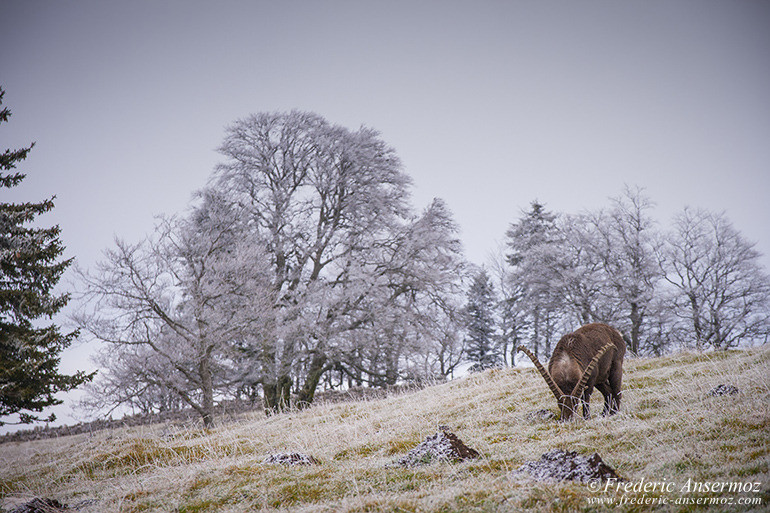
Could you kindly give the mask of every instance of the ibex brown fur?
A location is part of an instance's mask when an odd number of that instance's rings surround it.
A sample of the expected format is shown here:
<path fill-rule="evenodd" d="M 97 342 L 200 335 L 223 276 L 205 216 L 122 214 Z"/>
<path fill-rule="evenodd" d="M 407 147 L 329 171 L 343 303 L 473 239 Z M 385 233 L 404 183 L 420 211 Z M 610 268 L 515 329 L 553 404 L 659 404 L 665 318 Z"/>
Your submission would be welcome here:
<path fill-rule="evenodd" d="M 588 418 L 590 414 L 589 407 L 591 393 L 595 386 L 604 396 L 604 406 L 603 415 L 616 414 L 620 407 L 621 393 L 622 367 L 626 346 L 621 334 L 615 329 L 605 324 L 594 323 L 583 326 L 574 332 L 563 336 L 554 349 L 547 371 L 532 353 L 524 347 L 519 347 L 533 362 L 549 386 L 557 400 L 561 415 L 561 420 L 569 420 L 582 401 L 584 418 Z"/>

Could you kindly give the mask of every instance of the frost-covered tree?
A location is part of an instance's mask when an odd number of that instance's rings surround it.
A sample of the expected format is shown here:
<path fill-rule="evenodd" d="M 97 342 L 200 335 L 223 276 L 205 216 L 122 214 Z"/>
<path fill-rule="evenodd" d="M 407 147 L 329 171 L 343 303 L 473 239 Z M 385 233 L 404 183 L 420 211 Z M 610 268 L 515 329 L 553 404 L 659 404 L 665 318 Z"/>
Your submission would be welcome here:
<path fill-rule="evenodd" d="M 409 182 L 394 152 L 371 129 L 347 130 L 310 113 L 257 114 L 231 125 L 220 151 L 227 159 L 216 169 L 209 186 L 200 193 L 202 200 L 189 216 L 164 220 L 149 239 L 133 246 L 119 241 L 93 273 L 82 273 L 90 308 L 77 319 L 86 331 L 112 347 L 101 359 L 110 373 L 99 382 L 101 395 L 142 408 L 173 393 L 201 414 L 207 424 L 216 398 L 246 394 L 253 399 L 260 388 L 268 414 L 288 408 L 293 394 L 299 405 L 310 404 L 325 372 L 347 375 L 351 381 L 378 386 L 450 373 L 459 363 L 458 323 L 454 298 L 458 296 L 465 266 L 455 224 L 443 201 L 436 200 L 418 216 L 409 208 Z"/>
<path fill-rule="evenodd" d="M 490 259 L 491 278 L 494 287 L 496 285 L 498 291 L 496 308 L 498 323 L 498 337 L 497 346 L 502 360 L 505 365 L 515 366 L 517 350 L 519 345 L 525 338 L 528 326 L 527 321 L 528 308 L 525 302 L 526 287 L 510 272 L 502 247 Z"/>
<path fill-rule="evenodd" d="M 620 305 L 605 272 L 602 244 L 603 240 L 592 221 L 592 213 L 579 215 L 563 215 L 558 218 L 559 244 L 555 251 L 559 253 L 549 260 L 551 270 L 554 276 L 554 284 L 562 297 L 565 310 L 568 315 L 567 326 L 575 327 L 593 322 L 613 322 L 620 317 Z"/>
<path fill-rule="evenodd" d="M 498 366 L 502 362 L 497 347 L 495 308 L 497 301 L 495 292 L 488 272 L 482 268 L 473 277 L 467 296 L 467 302 L 465 306 L 466 326 L 466 352 L 468 360 L 472 363 L 472 370 L 480 371 Z"/>
<path fill-rule="evenodd" d="M 661 278 L 658 262 L 660 238 L 650 214 L 652 203 L 641 192 L 627 187 L 621 197 L 613 198 L 611 208 L 575 215 L 555 215 L 535 201 L 531 210 L 507 230 L 509 281 L 523 290 L 516 301 L 528 310 L 527 321 L 532 348 L 538 352 L 544 346 L 546 357 L 559 333 L 573 330 L 580 325 L 592 322 L 606 322 L 617 326 L 628 334 L 632 351 L 637 352 L 645 339 L 652 343 L 653 332 L 652 325 L 660 325 L 657 318 L 660 302 L 655 289 Z M 646 339 L 642 338 L 646 323 L 650 324 Z M 662 339 L 655 342 L 657 349 L 661 347 Z"/>
<path fill-rule="evenodd" d="M 72 260 L 61 258 L 64 248 L 60 239 L 60 227 L 41 228 L 30 226 L 38 217 L 54 208 L 53 198 L 35 203 L 18 203 L 0 202 L 0 425 L 8 423 L 30 423 L 43 420 L 50 421 L 55 419 L 53 414 L 45 418 L 38 416 L 47 407 L 63 403 L 54 394 L 68 391 L 92 379 L 93 374 L 78 372 L 72 376 L 59 373 L 61 353 L 77 336 L 77 332 L 63 333 L 57 324 L 43 325 L 67 305 L 69 294 L 56 294 L 54 289 Z M 12 188 L 20 184 L 26 175 L 14 171 L 18 163 L 25 160 L 33 145 L 17 150 L 7 150 L 0 155 L 0 190 Z M 0 124 L 8 121 L 11 113 L 6 107 L 0 110 Z M 0 107 L 5 92 L 0 87 Z M 15 416 L 13 421 L 7 420 L 9 416 Z"/>
<path fill-rule="evenodd" d="M 673 232 L 668 236 L 665 251 L 666 280 L 675 288 L 672 300 L 673 312 L 686 328 L 685 333 L 689 333 L 697 349 L 729 349 L 744 341 L 765 343 L 770 332 L 770 279 L 759 262 L 760 253 L 732 224 L 723 213 L 719 214 L 700 209 L 686 209 L 675 217 Z"/>
<path fill-rule="evenodd" d="M 531 210 L 522 214 L 518 222 L 512 224 L 506 233 L 506 242 L 508 249 L 507 260 L 511 270 L 510 278 L 523 287 L 523 301 L 527 308 L 530 344 L 535 353 L 550 356 L 551 346 L 557 333 L 557 329 L 561 321 L 561 304 L 563 299 L 557 287 L 552 267 L 558 262 L 560 245 L 559 234 L 556 223 L 557 216 L 546 209 L 544 205 L 536 201 L 531 204 Z"/>
<path fill-rule="evenodd" d="M 462 340 L 457 336 L 462 325 L 456 300 L 460 293 L 464 267 L 456 225 L 443 201 L 435 200 L 421 215 L 407 221 L 387 244 L 371 247 L 377 256 L 370 262 L 379 262 L 375 267 L 368 267 L 366 292 L 353 318 L 361 321 L 354 324 L 354 329 L 341 333 L 333 352 L 344 368 L 365 376 L 365 381 L 374 386 L 392 385 L 401 380 L 420 380 L 433 377 L 442 378 L 451 374 L 462 360 Z"/>
<path fill-rule="evenodd" d="M 571 331 L 580 325 L 592 322 L 605 322 L 621 329 L 633 353 L 662 354 L 673 347 L 691 344 L 698 349 L 726 349 L 747 341 L 751 343 L 766 342 L 770 329 L 770 280 L 759 262 L 759 254 L 723 214 L 687 209 L 675 218 L 673 231 L 664 237 L 652 216 L 653 204 L 642 189 L 626 187 L 621 196 L 612 199 L 609 207 L 576 215 L 550 214 L 538 203 L 507 231 L 507 267 L 496 273 L 502 296 L 501 327 L 505 340 L 516 340 L 525 326 L 534 350 L 538 350 L 552 333 Z"/>
<path fill-rule="evenodd" d="M 626 187 L 622 196 L 612 199 L 612 208 L 594 213 L 591 220 L 593 234 L 591 250 L 599 259 L 607 281 L 605 291 L 611 293 L 619 308 L 618 327 L 628 335 L 630 341 L 629 348 L 635 354 L 644 349 L 642 337 L 645 323 L 653 308 L 656 290 L 662 276 L 658 262 L 661 241 L 650 213 L 654 203 L 644 195 L 643 190 Z"/>
<path fill-rule="evenodd" d="M 94 391 L 108 404 L 139 404 L 148 402 L 148 394 L 167 395 L 171 392 L 200 415 L 205 425 L 211 425 L 216 396 L 227 392 L 233 384 L 242 381 L 244 369 L 239 367 L 241 343 L 258 338 L 270 324 L 266 282 L 266 266 L 262 264 L 260 248 L 240 231 L 239 214 L 215 194 L 207 194 L 188 217 L 163 219 L 152 237 L 138 244 L 129 244 L 119 240 L 92 272 L 79 272 L 84 286 L 84 309 L 75 317 L 82 330 L 107 345 L 99 361 L 105 366 L 105 378 L 98 382 Z"/>
<path fill-rule="evenodd" d="M 322 374 L 345 363 L 349 354 L 361 355 L 373 344 L 389 344 L 388 348 L 376 352 L 376 363 L 348 362 L 359 367 L 350 372 L 368 372 L 382 375 L 385 381 L 393 379 L 403 361 L 401 355 L 419 342 L 415 330 L 426 302 L 440 304 L 459 276 L 451 271 L 460 265 L 460 251 L 447 210 L 439 201 L 421 216 L 413 216 L 409 203 L 410 178 L 404 173 L 395 151 L 383 142 L 376 131 L 365 127 L 354 131 L 331 124 L 317 114 L 295 111 L 288 113 L 264 113 L 243 118 L 229 127 L 220 151 L 226 159 L 215 171 L 213 185 L 233 203 L 245 207 L 244 215 L 251 234 L 265 250 L 270 268 L 270 285 L 275 334 L 261 340 L 264 372 L 261 378 L 267 409 L 281 410 L 293 381 L 299 380 L 298 402 L 310 403 Z"/>
<path fill-rule="evenodd" d="M 454 373 L 463 361 L 465 349 L 464 341 L 458 328 L 461 324 L 460 308 L 456 305 L 442 302 L 425 312 L 424 318 L 427 322 L 426 328 L 432 335 L 424 340 L 430 344 L 422 354 L 427 358 L 425 376 L 443 379 L 454 377 Z"/>

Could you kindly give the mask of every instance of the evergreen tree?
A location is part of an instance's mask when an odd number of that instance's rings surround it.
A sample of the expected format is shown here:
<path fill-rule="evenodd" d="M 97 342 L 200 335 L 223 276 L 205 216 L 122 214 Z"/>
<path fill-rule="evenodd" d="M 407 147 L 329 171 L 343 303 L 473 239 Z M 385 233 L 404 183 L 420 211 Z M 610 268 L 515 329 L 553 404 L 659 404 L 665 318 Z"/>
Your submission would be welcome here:
<path fill-rule="evenodd" d="M 480 371 L 500 365 L 500 357 L 495 346 L 495 327 L 494 310 L 496 302 L 492 283 L 486 270 L 482 269 L 474 277 L 468 293 L 468 300 L 465 310 L 467 321 L 467 329 L 466 352 L 468 358 L 473 364 L 471 370 Z"/>
<path fill-rule="evenodd" d="M 53 396 L 58 392 L 71 390 L 94 376 L 79 372 L 71 376 L 59 374 L 60 353 L 77 337 L 77 332 L 62 334 L 56 325 L 41 326 L 41 319 L 50 319 L 66 305 L 68 298 L 67 294 L 55 295 L 52 290 L 72 260 L 58 261 L 64 249 L 59 237 L 60 227 L 34 228 L 26 226 L 40 215 L 51 210 L 54 198 L 37 203 L 12 203 L 0 202 L 0 419 L 18 414 L 18 423 L 55 420 L 53 414 L 43 420 L 37 415 L 47 407 L 62 403 Z M 0 157 L 0 189 L 16 187 L 26 175 L 14 171 L 18 162 L 24 160 L 34 145 L 16 150 L 6 150 Z M 11 112 L 4 107 L 0 112 L 0 123 L 8 121 Z M 0 106 L 4 92 L 0 87 Z"/>
<path fill-rule="evenodd" d="M 543 204 L 533 200 L 530 212 L 524 212 L 518 222 L 511 225 L 506 233 L 506 243 L 510 252 L 505 256 L 511 269 L 511 279 L 522 288 L 521 300 L 527 307 L 527 324 L 530 330 L 530 345 L 535 354 L 550 357 L 551 348 L 560 320 L 558 314 L 561 310 L 562 296 L 556 288 L 557 277 L 553 270 L 560 265 L 560 253 L 561 243 L 557 225 L 557 216 L 546 209 Z"/>

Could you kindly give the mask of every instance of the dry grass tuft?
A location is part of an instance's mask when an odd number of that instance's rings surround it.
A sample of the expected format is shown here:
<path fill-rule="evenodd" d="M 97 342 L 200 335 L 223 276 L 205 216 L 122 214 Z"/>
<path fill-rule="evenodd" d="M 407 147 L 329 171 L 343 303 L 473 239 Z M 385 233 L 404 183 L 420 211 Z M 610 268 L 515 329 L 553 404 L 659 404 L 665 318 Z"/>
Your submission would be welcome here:
<path fill-rule="evenodd" d="M 38 441 L 0 445 L 0 502 L 7 508 L 35 497 L 50 497 L 71 505 L 91 498 L 99 501 L 81 511 L 154 511 L 197 512 L 264 510 L 371 512 L 422 511 L 426 512 L 531 510 L 536 511 L 646 511 L 649 507 L 627 503 L 621 506 L 596 501 L 623 500 L 623 489 L 594 490 L 588 485 L 569 483 L 540 483 L 513 477 L 512 470 L 554 448 L 589 454 L 596 452 L 631 483 L 664 481 L 677 484 L 673 492 L 647 494 L 647 498 L 739 500 L 759 498 L 767 508 L 770 470 L 770 348 L 703 354 L 680 354 L 664 358 L 627 360 L 622 411 L 618 416 L 565 423 L 532 419 L 528 414 L 544 407 L 555 410 L 555 402 L 534 369 L 494 370 L 408 394 L 378 400 L 317 406 L 308 410 L 267 418 L 256 413 L 212 430 L 179 429 L 167 424 Z M 394 468 L 387 465 L 437 431 L 439 425 L 449 426 L 468 446 L 481 452 L 481 459 L 455 464 L 442 462 L 416 468 Z M 761 493 L 679 491 L 687 482 L 760 482 Z M 299 452 L 314 456 L 320 464 L 304 466 L 262 465 L 265 455 L 283 452 Z M 707 392 L 722 383 L 737 386 L 738 395 L 711 397 Z M 708 510 L 741 511 L 747 506 L 718 504 Z M 663 510 L 679 511 L 703 507 L 670 503 Z M 601 395 L 596 391 L 591 411 L 601 412 Z M 626 499 L 641 498 L 643 493 L 625 493 Z"/>

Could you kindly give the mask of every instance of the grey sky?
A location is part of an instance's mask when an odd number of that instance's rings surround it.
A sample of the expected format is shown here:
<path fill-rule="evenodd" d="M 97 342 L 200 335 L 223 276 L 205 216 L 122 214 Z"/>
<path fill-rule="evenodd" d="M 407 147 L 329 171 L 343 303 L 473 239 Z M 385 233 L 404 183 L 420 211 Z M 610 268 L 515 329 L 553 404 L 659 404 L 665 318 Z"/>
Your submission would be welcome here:
<path fill-rule="evenodd" d="M 571 212 L 603 206 L 627 184 L 643 186 L 658 205 L 657 215 L 664 223 L 685 204 L 725 212 L 764 254 L 770 253 L 770 168 L 770 2 L 757 0 L 535 1 L 287 1 L 283 2 L 97 1 L 50 1 L 2 0 L 0 7 L 0 82 L 6 90 L 5 103 L 15 114 L 0 130 L 1 148 L 38 143 L 21 169 L 29 175 L 23 185 L 11 191 L 13 201 L 58 196 L 56 207 L 42 222 L 61 225 L 68 254 L 89 267 L 116 235 L 135 241 L 153 228 L 153 215 L 183 211 L 193 191 L 202 186 L 219 158 L 215 151 L 227 124 L 252 112 L 297 109 L 313 110 L 336 124 L 374 126 L 397 151 L 415 182 L 414 202 L 420 209 L 436 196 L 444 198 L 459 222 L 468 258 L 481 264 L 512 223 L 535 197 L 553 210 Z"/>

